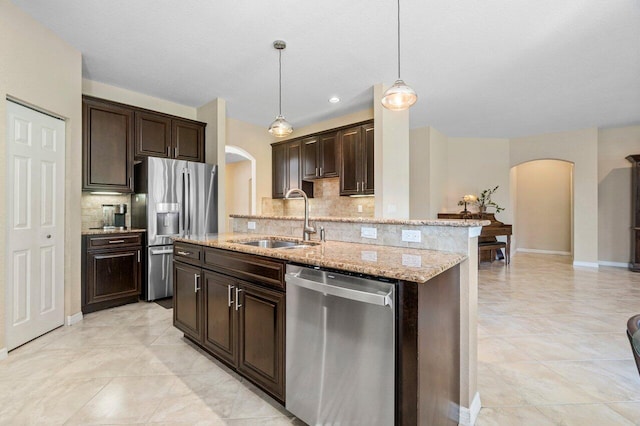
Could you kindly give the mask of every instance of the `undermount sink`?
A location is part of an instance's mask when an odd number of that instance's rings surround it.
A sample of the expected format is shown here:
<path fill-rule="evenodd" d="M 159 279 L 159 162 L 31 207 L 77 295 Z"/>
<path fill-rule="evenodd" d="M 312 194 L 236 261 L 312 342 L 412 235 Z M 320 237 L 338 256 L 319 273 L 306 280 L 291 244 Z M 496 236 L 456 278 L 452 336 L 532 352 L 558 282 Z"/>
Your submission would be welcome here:
<path fill-rule="evenodd" d="M 316 242 L 304 241 L 291 241 L 272 239 L 259 239 L 261 240 L 244 241 L 240 241 L 234 242 L 238 244 L 260 247 L 265 248 L 281 249 L 294 248 L 302 248 L 315 246 L 320 244 Z"/>

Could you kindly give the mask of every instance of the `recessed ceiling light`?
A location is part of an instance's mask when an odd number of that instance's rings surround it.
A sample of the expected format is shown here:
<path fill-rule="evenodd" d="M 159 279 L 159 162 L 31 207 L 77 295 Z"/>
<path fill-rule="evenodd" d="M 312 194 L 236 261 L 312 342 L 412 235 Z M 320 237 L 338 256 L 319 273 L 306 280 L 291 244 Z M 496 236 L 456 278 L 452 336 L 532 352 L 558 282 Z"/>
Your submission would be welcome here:
<path fill-rule="evenodd" d="M 340 98 L 336 96 L 334 96 L 328 99 L 330 100 L 327 100 L 331 103 L 336 103 L 340 102 Z"/>

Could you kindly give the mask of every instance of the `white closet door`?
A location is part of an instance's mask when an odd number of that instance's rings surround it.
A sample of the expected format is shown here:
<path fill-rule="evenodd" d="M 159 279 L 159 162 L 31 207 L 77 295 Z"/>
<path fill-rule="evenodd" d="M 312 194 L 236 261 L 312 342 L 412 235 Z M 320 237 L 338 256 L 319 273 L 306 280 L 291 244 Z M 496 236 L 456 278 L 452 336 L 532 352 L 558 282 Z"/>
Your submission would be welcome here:
<path fill-rule="evenodd" d="M 6 325 L 7 349 L 10 350 L 64 324 L 64 172 L 65 122 L 7 100 L 7 202 L 6 293 Z"/>

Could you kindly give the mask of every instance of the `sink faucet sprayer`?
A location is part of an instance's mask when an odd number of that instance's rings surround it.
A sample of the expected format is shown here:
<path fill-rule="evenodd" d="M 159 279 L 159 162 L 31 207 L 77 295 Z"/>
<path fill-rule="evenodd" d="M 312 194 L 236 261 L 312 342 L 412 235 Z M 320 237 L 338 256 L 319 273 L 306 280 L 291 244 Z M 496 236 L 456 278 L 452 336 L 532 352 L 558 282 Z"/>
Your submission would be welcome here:
<path fill-rule="evenodd" d="M 305 213 L 304 220 L 303 237 L 303 241 L 310 241 L 310 234 L 316 233 L 316 228 L 309 226 L 309 203 L 308 198 L 305 192 L 297 188 L 291 188 L 285 195 L 285 199 L 289 199 L 291 195 L 295 193 L 299 194 L 303 196 L 304 200 L 305 208 L 304 206 Z"/>

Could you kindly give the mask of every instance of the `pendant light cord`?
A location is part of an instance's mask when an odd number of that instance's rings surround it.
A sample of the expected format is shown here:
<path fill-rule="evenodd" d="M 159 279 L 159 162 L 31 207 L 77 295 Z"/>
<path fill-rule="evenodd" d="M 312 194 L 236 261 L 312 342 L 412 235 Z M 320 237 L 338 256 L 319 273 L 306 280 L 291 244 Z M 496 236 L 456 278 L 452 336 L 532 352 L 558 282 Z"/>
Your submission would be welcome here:
<path fill-rule="evenodd" d="M 400 74 L 400 57 L 401 53 L 400 42 L 400 0 L 398 0 L 397 3 L 397 15 L 398 13 L 397 19 L 398 23 L 397 27 L 398 35 L 397 39 L 398 41 L 398 80 L 400 80 L 401 79 Z"/>
<path fill-rule="evenodd" d="M 282 101 L 282 70 L 281 59 L 282 49 L 278 49 L 279 55 L 279 116 L 283 115 L 282 114 L 282 107 L 281 109 Z"/>

